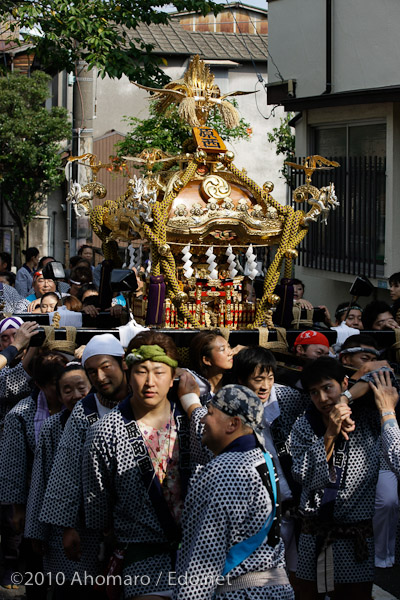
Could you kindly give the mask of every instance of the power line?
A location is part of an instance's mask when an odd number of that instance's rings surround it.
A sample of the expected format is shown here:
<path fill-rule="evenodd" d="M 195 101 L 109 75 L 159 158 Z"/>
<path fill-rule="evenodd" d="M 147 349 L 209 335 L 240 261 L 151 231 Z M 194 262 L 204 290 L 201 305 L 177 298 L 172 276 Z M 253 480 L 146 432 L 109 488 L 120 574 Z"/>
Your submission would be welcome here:
<path fill-rule="evenodd" d="M 275 105 L 272 107 L 268 116 L 265 116 L 260 109 L 258 105 L 257 97 L 256 93 L 254 96 L 255 98 L 255 102 L 257 110 L 264 120 L 268 120 L 272 117 L 275 116 L 275 111 L 279 106 L 280 105 Z M 255 85 L 255 91 L 259 82 L 258 80 Z M 263 88 L 266 94 L 266 92 L 265 87 L 263 84 Z"/>
<path fill-rule="evenodd" d="M 274 60 L 272 55 L 270 52 L 269 43 L 268 45 L 268 59 L 271 59 L 272 64 L 273 64 L 277 71 L 276 71 L 275 75 L 279 77 L 282 82 L 285 81 L 277 65 Z M 256 27 L 254 23 L 255 23 L 252 19 L 249 13 L 248 12 L 248 17 L 250 22 L 253 26 L 254 29 L 257 36 L 259 36 L 262 41 L 264 41 L 261 36 Z M 245 7 L 240 1 L 239 3 L 243 8 L 245 11 L 247 7 Z"/>
<path fill-rule="evenodd" d="M 240 29 L 240 26 L 232 9 L 229 5 L 229 0 L 225 0 L 227 7 L 231 13 L 234 21 L 235 22 L 240 34 L 239 38 L 240 38 L 250 57 L 253 67 L 254 70 L 259 81 L 262 82 L 263 80 L 262 76 L 257 70 L 253 56 L 246 43 L 246 42 L 245 38 Z"/>

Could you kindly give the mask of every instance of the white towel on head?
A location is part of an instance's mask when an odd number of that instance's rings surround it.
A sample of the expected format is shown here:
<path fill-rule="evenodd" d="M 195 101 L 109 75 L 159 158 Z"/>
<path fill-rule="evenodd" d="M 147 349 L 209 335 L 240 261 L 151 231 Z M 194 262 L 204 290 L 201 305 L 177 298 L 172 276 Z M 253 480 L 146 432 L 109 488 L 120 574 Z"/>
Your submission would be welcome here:
<path fill-rule="evenodd" d="M 93 356 L 104 355 L 119 357 L 123 357 L 125 353 L 123 347 L 118 339 L 112 334 L 104 334 L 100 335 L 95 335 L 87 344 L 83 352 L 81 362 L 84 367 L 86 361 Z"/>
<path fill-rule="evenodd" d="M 19 327 L 23 324 L 23 320 L 19 317 L 12 316 L 10 317 L 4 318 L 0 323 L 0 334 L 9 329 L 19 329 Z"/>
<path fill-rule="evenodd" d="M 142 331 L 148 331 L 149 328 L 139 325 L 136 321 L 132 319 L 125 325 L 118 327 L 119 333 L 120 341 L 123 347 L 126 348 L 131 340 L 139 333 Z"/>

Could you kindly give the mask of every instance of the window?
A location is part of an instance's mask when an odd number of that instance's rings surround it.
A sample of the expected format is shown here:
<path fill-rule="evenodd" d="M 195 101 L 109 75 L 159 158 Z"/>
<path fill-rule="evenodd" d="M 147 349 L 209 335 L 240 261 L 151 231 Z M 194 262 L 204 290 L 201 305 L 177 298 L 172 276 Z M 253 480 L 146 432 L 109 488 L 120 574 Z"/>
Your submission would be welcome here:
<path fill-rule="evenodd" d="M 312 146 L 316 149 L 312 152 L 323 156 L 374 156 L 386 158 L 386 123 L 371 123 L 371 124 L 319 127 L 313 128 L 313 134 Z"/>
<path fill-rule="evenodd" d="M 386 123 L 371 123 L 340 125 L 317 127 L 311 129 L 312 154 L 317 154 L 337 161 L 342 167 L 331 170 L 315 172 L 312 184 L 319 188 L 333 181 L 340 205 L 329 217 L 327 227 L 311 227 L 301 247 L 302 265 L 310 267 L 350 274 L 378 277 L 383 275 L 385 247 L 386 171 Z M 292 173 L 294 187 L 303 183 L 297 174 Z M 303 208 L 309 210 L 309 204 Z"/>

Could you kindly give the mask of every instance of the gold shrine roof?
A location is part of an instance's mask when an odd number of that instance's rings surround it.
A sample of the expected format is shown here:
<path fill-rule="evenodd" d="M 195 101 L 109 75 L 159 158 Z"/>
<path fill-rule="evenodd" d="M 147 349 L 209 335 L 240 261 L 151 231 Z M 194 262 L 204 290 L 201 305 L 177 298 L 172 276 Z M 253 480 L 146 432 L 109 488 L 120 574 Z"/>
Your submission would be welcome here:
<path fill-rule="evenodd" d="M 167 222 L 167 240 L 178 242 L 195 242 L 226 245 L 233 241 L 241 243 L 252 243 L 264 245 L 271 245 L 277 242 L 282 232 L 283 222 L 274 207 L 258 203 L 253 194 L 242 185 L 218 174 L 214 173 L 195 177 L 177 196 L 171 204 Z"/>

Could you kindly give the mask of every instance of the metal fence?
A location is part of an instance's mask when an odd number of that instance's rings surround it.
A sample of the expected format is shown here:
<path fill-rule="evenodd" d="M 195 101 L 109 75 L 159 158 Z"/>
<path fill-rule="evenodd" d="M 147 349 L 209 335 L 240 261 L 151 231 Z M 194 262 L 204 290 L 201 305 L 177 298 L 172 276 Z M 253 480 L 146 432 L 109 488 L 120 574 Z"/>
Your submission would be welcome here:
<path fill-rule="evenodd" d="M 361 274 L 371 277 L 383 276 L 385 242 L 386 174 L 386 159 L 375 157 L 330 157 L 342 166 L 331 170 L 315 171 L 311 183 L 319 188 L 333 181 L 340 206 L 328 216 L 328 225 L 323 225 L 319 222 L 311 225 L 308 233 L 299 250 L 299 262 L 302 266 L 355 275 Z M 304 172 L 291 169 L 289 173 L 292 191 L 298 186 L 304 184 Z M 310 205 L 303 203 L 300 207 L 306 211 L 310 210 Z M 296 163 L 301 163 L 303 158 L 295 158 Z M 299 204 L 292 202 L 299 209 Z"/>

